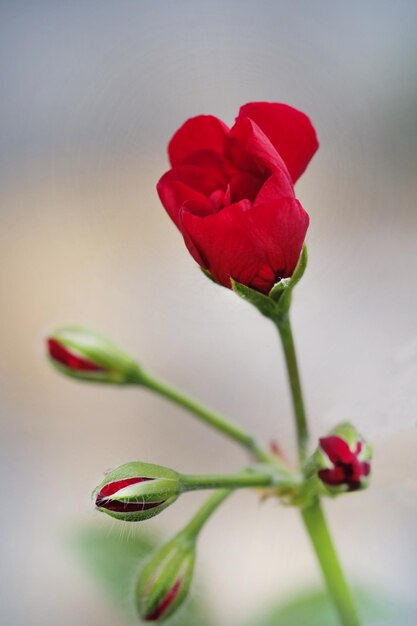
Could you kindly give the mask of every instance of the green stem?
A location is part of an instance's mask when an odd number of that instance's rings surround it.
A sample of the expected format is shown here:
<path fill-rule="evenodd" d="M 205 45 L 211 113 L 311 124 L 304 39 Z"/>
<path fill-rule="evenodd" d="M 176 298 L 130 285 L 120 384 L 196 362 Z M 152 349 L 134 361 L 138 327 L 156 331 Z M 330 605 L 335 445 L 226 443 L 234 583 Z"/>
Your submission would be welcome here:
<path fill-rule="evenodd" d="M 338 612 L 340 623 L 344 626 L 360 626 L 360 622 L 353 598 L 341 567 L 319 500 L 316 500 L 312 505 L 303 509 L 302 514 L 304 523 L 317 557 L 329 593 Z M 296 427 L 299 459 L 302 466 L 306 458 L 308 442 L 308 429 L 304 405 L 295 349 L 289 315 L 286 313 L 275 321 L 282 341 L 292 396 Z"/>
<path fill-rule="evenodd" d="M 204 489 L 233 489 L 270 486 L 275 485 L 277 481 L 272 473 L 263 473 L 245 472 L 240 474 L 230 475 L 180 475 L 181 483 L 185 491 Z"/>
<path fill-rule="evenodd" d="M 319 501 L 316 501 L 316 503 L 302 511 L 302 516 L 312 544 L 316 553 L 329 593 L 339 613 L 340 621 L 343 626 L 360 626 L 360 621 L 351 592 L 344 575 Z"/>
<path fill-rule="evenodd" d="M 214 492 L 206 501 L 188 523 L 180 533 L 183 534 L 190 538 L 195 539 L 208 519 L 226 498 L 234 492 L 227 489 L 219 489 Z"/>
<path fill-rule="evenodd" d="M 296 353 L 289 316 L 285 314 L 277 320 L 276 324 L 280 335 L 285 356 L 289 381 L 291 390 L 296 427 L 298 450 L 300 464 L 303 464 L 306 459 L 309 433 L 303 399 L 300 378 L 298 369 Z"/>
<path fill-rule="evenodd" d="M 141 372 L 141 376 L 138 383 L 184 408 L 209 425 L 244 447 L 252 454 L 255 459 L 264 462 L 270 462 L 274 461 L 275 464 L 280 464 L 279 460 L 262 448 L 251 434 L 245 431 L 239 426 L 231 422 L 226 418 L 201 404 L 186 394 L 161 380 L 155 378 L 147 373 Z"/>

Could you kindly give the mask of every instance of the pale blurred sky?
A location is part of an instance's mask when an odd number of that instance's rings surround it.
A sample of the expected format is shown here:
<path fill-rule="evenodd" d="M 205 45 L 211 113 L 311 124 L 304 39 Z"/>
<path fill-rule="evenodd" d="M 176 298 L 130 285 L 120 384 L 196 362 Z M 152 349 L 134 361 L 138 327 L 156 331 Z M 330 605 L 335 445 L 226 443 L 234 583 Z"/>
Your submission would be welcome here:
<path fill-rule="evenodd" d="M 293 441 L 289 398 L 281 355 L 272 326 L 232 294 L 213 285 L 201 275 L 157 199 L 155 183 L 167 167 L 166 143 L 187 116 L 212 112 L 231 125 L 240 105 L 251 100 L 286 101 L 310 114 L 322 145 L 296 189 L 312 220 L 309 235 L 310 266 L 295 296 L 294 323 L 307 399 L 315 434 L 348 416 L 376 442 L 376 483 L 368 494 L 355 495 L 328 505 L 334 531 L 350 574 L 411 599 L 417 574 L 415 492 L 394 491 L 394 482 L 412 482 L 416 474 L 416 232 L 417 2 L 245 1 L 99 1 L 80 2 L 0 2 L 0 71 L 1 293 L 0 363 L 3 493 L 2 626 L 117 625 L 119 617 L 100 601 L 61 544 L 61 533 L 73 523 L 99 520 L 91 509 L 90 492 L 107 468 L 135 458 L 163 463 L 183 471 L 233 471 L 246 461 L 244 453 L 174 408 L 140 391 L 82 387 L 51 372 L 43 358 L 42 339 L 49 330 L 68 321 L 86 324 L 108 333 L 148 366 L 256 431 L 264 441 L 277 437 L 290 451 Z M 295 512 L 268 505 L 260 507 L 252 494 L 240 494 L 220 511 L 201 541 L 199 567 L 221 626 L 241 626 L 249 613 L 305 583 L 320 580 Z M 195 508 L 199 495 L 192 495 L 151 523 L 168 533 L 185 521 Z"/>

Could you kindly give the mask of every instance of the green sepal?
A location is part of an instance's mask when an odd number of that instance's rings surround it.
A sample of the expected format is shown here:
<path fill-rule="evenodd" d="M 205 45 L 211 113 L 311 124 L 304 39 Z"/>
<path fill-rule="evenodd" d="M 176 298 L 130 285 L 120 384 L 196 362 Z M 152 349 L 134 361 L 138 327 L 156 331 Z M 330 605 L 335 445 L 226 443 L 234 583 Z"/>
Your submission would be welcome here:
<path fill-rule="evenodd" d="M 217 285 L 223 286 L 221 284 L 216 281 L 208 270 L 200 266 L 200 269 L 201 271 L 209 280 Z"/>
<path fill-rule="evenodd" d="M 188 593 L 192 579 L 195 560 L 195 543 L 185 532 L 180 532 L 175 537 L 155 551 L 144 565 L 138 576 L 135 592 L 136 606 L 140 617 L 146 621 L 156 621 L 161 622 L 168 618 L 178 609 L 185 599 Z"/>
<path fill-rule="evenodd" d="M 303 276 L 307 267 L 308 261 L 308 253 L 306 244 L 304 244 L 301 253 L 299 260 L 295 269 L 290 279 L 290 287 L 293 288 L 300 280 Z"/>
<path fill-rule="evenodd" d="M 291 284 L 291 278 L 284 278 L 274 285 L 268 294 L 268 298 L 272 298 L 277 304 L 283 295 L 285 291 L 286 294 Z"/>
<path fill-rule="evenodd" d="M 240 297 L 257 308 L 260 313 L 277 323 L 287 315 L 291 304 L 292 290 L 302 277 L 307 266 L 308 257 L 306 245 L 304 243 L 300 258 L 292 276 L 289 278 L 284 278 L 274 285 L 267 295 L 231 279 L 232 290 Z"/>
<path fill-rule="evenodd" d="M 269 318 L 273 318 L 276 310 L 276 304 L 270 297 L 260 292 L 238 282 L 233 279 L 231 279 L 232 290 L 240 297 L 254 306 L 259 310 L 261 314 Z"/>

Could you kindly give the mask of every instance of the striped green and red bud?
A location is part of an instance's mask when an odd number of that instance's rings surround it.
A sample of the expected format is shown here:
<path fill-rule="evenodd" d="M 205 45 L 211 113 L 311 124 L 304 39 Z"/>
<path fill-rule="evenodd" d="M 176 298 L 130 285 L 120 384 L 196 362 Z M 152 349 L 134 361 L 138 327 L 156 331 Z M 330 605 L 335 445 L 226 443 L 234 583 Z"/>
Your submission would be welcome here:
<path fill-rule="evenodd" d="M 186 534 L 182 532 L 152 554 L 149 560 L 145 565 L 139 575 L 135 592 L 136 604 L 139 615 L 144 621 L 160 622 L 168 618 L 176 611 L 186 598 L 191 583 L 195 559 L 195 541 Z"/>
<path fill-rule="evenodd" d="M 136 361 L 104 336 L 96 331 L 77 326 L 68 326 L 59 329 L 47 339 L 47 349 L 49 358 L 54 367 L 64 374 L 78 379 L 95 382 L 117 384 L 123 384 L 140 383 L 141 371 Z"/>
<path fill-rule="evenodd" d="M 177 499 L 181 489 L 179 475 L 173 470 L 157 465 L 138 462 L 132 462 L 123 465 L 108 473 L 102 483 L 97 487 L 93 493 L 96 509 L 122 521 L 140 521 L 148 519 L 160 513 Z"/>

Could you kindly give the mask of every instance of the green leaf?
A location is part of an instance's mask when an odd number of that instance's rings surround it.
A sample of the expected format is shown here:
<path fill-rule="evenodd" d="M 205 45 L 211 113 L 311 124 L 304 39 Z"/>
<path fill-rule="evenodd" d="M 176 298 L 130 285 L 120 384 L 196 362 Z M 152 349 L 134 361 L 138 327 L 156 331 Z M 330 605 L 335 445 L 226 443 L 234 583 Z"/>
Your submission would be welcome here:
<path fill-rule="evenodd" d="M 336 612 L 327 594 L 322 590 L 311 590 L 295 596 L 287 602 L 276 607 L 272 607 L 267 613 L 260 617 L 251 620 L 247 626 L 334 626 L 338 624 Z M 388 601 L 385 594 L 378 594 L 374 591 L 355 588 L 354 593 L 361 618 L 366 626 L 413 626 L 415 622 L 415 607 L 404 607 L 394 601 Z"/>
<path fill-rule="evenodd" d="M 159 543 L 155 536 L 141 530 L 137 530 L 130 524 L 119 525 L 110 527 L 101 525 L 82 527 L 72 534 L 71 541 L 71 546 L 85 568 L 95 580 L 104 593 L 104 597 L 113 603 L 124 614 L 127 624 L 144 624 L 138 617 L 135 610 L 133 595 L 136 578 L 141 567 L 146 559 Z M 183 606 L 168 623 L 173 626 L 213 626 L 202 607 L 201 598 L 193 597 L 193 593 Z"/>

